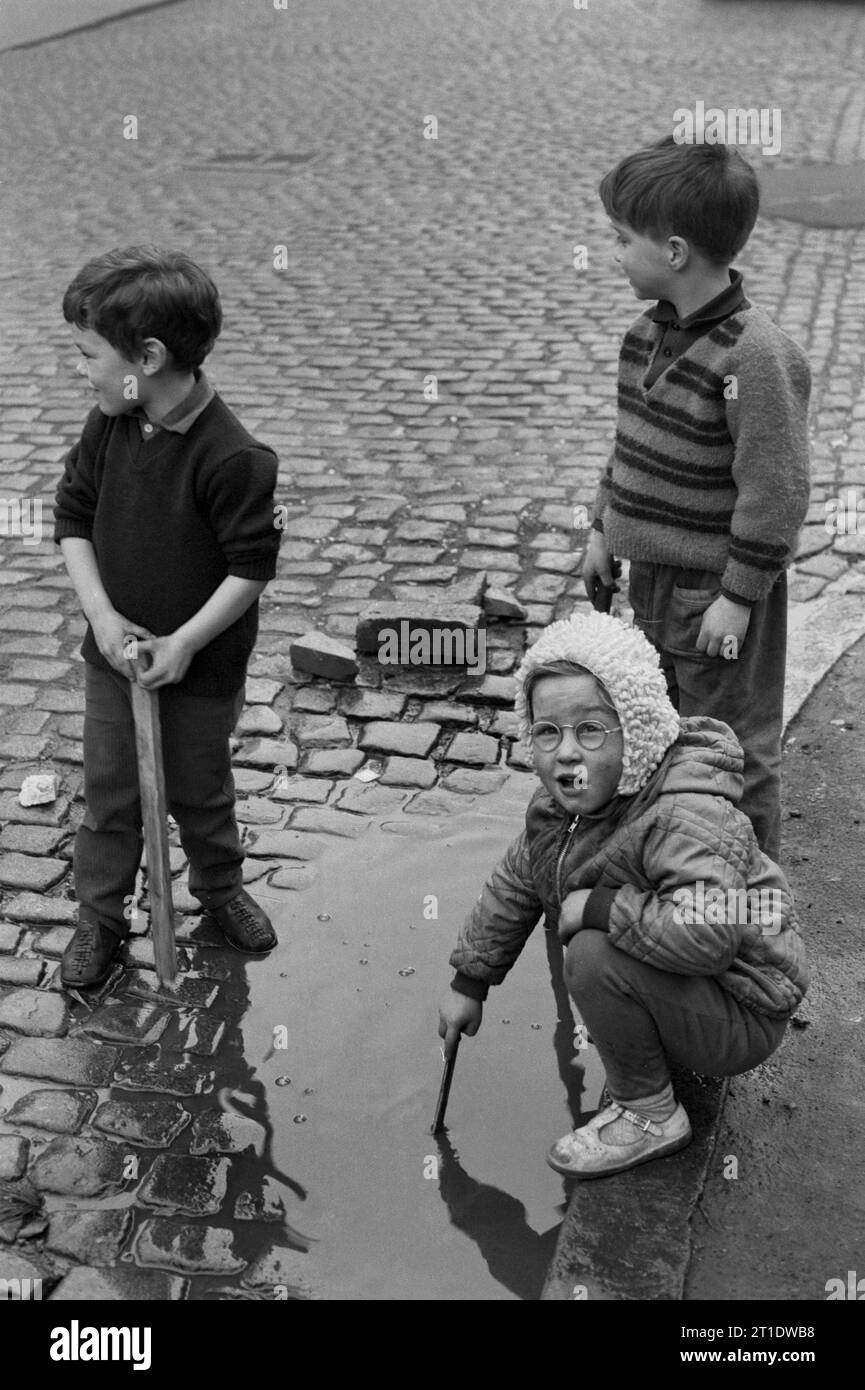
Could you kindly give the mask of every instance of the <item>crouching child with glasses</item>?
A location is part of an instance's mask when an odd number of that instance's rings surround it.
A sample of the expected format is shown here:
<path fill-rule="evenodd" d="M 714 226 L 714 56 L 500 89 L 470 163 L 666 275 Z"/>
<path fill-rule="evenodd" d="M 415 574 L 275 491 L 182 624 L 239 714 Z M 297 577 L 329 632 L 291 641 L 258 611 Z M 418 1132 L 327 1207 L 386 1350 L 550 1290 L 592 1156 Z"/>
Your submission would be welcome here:
<path fill-rule="evenodd" d="M 557 1141 L 546 1156 L 553 1169 L 579 1179 L 607 1175 L 682 1149 L 691 1139 L 690 1119 L 672 1091 L 670 1062 L 709 1075 L 737 1075 L 762 1063 L 777 1049 L 809 983 L 791 890 L 781 869 L 760 850 L 749 818 L 737 808 L 743 786 L 743 750 L 729 726 L 706 716 L 678 717 L 670 701 L 657 653 L 640 631 L 598 612 L 553 623 L 529 651 L 517 674 L 517 714 L 541 784 L 528 806 L 525 828 L 496 867 L 464 925 L 450 961 L 456 973 L 440 1012 L 439 1034 L 449 1057 L 461 1033 L 477 1034 L 489 986 L 501 983 L 542 914 L 567 946 L 564 965 L 568 989 L 604 1063 L 609 1101 L 588 1123 Z"/>

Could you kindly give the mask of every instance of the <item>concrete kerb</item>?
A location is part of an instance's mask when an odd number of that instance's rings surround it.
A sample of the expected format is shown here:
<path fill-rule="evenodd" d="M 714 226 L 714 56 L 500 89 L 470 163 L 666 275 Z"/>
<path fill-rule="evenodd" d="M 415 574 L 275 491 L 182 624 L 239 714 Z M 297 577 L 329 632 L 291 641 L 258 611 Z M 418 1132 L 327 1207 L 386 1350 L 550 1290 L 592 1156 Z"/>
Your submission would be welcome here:
<path fill-rule="evenodd" d="M 691 1220 L 704 1187 L 719 1133 L 728 1082 L 683 1075 L 674 1079 L 677 1091 L 691 1117 L 695 1141 L 678 1156 L 609 1178 L 575 1185 L 542 1292 L 542 1301 L 571 1301 L 584 1298 L 605 1301 L 682 1300 L 691 1251 Z M 818 598 L 791 606 L 788 629 L 788 662 L 785 686 L 784 727 L 785 733 L 807 699 L 845 652 L 865 635 L 865 605 L 861 592 L 849 591 L 849 573 L 827 587 Z"/>
<path fill-rule="evenodd" d="M 828 585 L 820 596 L 805 603 L 794 605 L 788 619 L 788 664 L 785 688 L 784 721 L 785 731 L 812 692 L 846 651 L 865 634 L 865 593 L 849 590 L 850 573 L 859 573 L 854 570 Z"/>

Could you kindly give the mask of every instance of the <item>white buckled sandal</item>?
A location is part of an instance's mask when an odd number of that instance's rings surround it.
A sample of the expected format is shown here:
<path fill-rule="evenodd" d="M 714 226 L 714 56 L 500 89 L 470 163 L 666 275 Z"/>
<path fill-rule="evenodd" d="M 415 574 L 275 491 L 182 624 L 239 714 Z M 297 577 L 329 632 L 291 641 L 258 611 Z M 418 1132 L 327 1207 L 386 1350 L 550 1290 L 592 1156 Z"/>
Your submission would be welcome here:
<path fill-rule="evenodd" d="M 682 1105 L 678 1104 L 672 1116 L 663 1123 L 657 1123 L 614 1102 L 597 1114 L 583 1127 L 563 1136 L 547 1153 L 547 1162 L 552 1168 L 565 1175 L 583 1179 L 605 1176 L 672 1153 L 685 1147 L 691 1141 L 692 1133 L 688 1116 Z M 625 1119 L 639 1132 L 634 1141 L 626 1144 L 614 1143 L 603 1138 L 603 1129 L 617 1119 Z"/>

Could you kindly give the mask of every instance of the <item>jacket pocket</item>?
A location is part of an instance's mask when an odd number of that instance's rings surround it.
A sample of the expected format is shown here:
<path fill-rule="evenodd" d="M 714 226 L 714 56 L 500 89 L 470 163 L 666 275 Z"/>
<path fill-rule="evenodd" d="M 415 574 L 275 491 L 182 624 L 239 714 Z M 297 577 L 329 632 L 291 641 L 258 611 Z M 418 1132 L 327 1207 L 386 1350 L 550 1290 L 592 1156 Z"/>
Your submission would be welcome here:
<path fill-rule="evenodd" d="M 704 614 L 720 593 L 721 576 L 706 572 L 681 571 L 671 591 L 669 605 L 665 616 L 663 646 L 671 653 L 708 661 L 713 659 L 697 649 L 696 644 Z"/>

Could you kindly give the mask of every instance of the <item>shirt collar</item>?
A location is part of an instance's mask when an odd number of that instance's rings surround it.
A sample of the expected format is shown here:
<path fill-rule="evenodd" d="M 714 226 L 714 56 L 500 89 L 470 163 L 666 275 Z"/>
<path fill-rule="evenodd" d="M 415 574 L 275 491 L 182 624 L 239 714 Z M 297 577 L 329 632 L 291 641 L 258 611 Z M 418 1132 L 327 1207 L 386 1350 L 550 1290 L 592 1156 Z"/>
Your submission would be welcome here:
<path fill-rule="evenodd" d="M 187 396 L 167 413 L 154 428 L 162 429 L 184 435 L 190 430 L 195 421 L 215 396 L 215 392 L 201 368 L 195 370 L 195 382 Z M 143 424 L 148 423 L 146 414 L 142 408 L 137 408 L 131 414 Z"/>
<path fill-rule="evenodd" d="M 730 285 L 709 302 L 699 308 L 687 317 L 679 319 L 675 307 L 671 302 L 664 300 L 659 301 L 651 315 L 655 322 L 665 323 L 677 320 L 682 328 L 691 328 L 703 323 L 713 322 L 728 316 L 740 308 L 745 302 L 744 286 L 742 273 L 737 270 L 730 270 Z"/>

